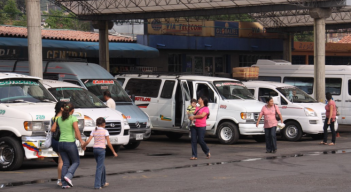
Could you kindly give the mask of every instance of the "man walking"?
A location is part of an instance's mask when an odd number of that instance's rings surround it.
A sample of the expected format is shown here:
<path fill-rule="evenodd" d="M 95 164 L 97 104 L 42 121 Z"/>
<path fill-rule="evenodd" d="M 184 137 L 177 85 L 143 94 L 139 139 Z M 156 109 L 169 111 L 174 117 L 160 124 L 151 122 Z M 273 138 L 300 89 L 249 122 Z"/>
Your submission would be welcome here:
<path fill-rule="evenodd" d="M 110 108 L 115 110 L 116 106 L 116 105 L 115 101 L 111 98 L 111 95 L 110 90 L 109 92 L 108 90 L 104 92 L 104 100 L 106 101 L 106 105 Z"/>

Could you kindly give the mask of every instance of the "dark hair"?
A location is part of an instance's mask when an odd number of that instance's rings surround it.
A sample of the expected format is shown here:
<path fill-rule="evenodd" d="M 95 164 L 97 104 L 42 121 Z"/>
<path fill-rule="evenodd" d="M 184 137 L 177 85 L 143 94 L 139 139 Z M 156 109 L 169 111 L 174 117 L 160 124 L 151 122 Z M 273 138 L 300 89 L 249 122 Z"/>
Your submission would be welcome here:
<path fill-rule="evenodd" d="M 96 124 L 97 125 L 95 129 L 96 131 L 97 129 L 97 127 L 102 125 L 102 124 L 106 123 L 105 119 L 103 117 L 99 117 L 98 119 L 97 117 Z"/>
<path fill-rule="evenodd" d="M 108 90 L 104 92 L 103 95 L 111 98 L 111 95 L 110 90 L 109 92 Z"/>
<path fill-rule="evenodd" d="M 63 112 L 62 113 L 62 119 L 63 121 L 69 118 L 70 114 L 69 114 L 74 108 L 73 104 L 69 103 L 65 104 L 63 108 L 64 108 Z"/>
<path fill-rule="evenodd" d="M 56 103 L 55 108 L 55 118 L 61 110 L 62 107 L 63 109 L 64 103 L 60 101 Z"/>
<path fill-rule="evenodd" d="M 201 98 L 203 100 L 204 106 L 208 107 L 208 98 L 205 96 L 201 96 L 198 98 Z M 210 115 L 210 111 L 207 116 L 207 120 L 208 119 Z"/>
<path fill-rule="evenodd" d="M 272 97 L 268 97 L 268 100 L 267 98 L 266 102 L 268 105 L 269 101 L 273 99 Z"/>
<path fill-rule="evenodd" d="M 197 100 L 196 99 L 192 99 L 191 102 L 192 104 L 193 102 L 197 103 Z"/>
<path fill-rule="evenodd" d="M 330 92 L 327 92 L 326 94 L 326 98 L 328 101 L 332 99 L 332 96 Z"/>

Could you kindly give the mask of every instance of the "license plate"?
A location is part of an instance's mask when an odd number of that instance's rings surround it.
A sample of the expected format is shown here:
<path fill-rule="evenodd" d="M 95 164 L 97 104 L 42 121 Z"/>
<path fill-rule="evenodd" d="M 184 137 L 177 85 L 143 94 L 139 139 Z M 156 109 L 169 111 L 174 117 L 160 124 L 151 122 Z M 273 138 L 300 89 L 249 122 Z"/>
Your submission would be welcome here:
<path fill-rule="evenodd" d="M 118 138 L 117 137 L 115 138 L 111 138 L 110 136 L 110 140 L 111 144 L 114 144 L 118 143 Z"/>
<path fill-rule="evenodd" d="M 143 134 L 136 134 L 136 140 L 143 140 Z"/>

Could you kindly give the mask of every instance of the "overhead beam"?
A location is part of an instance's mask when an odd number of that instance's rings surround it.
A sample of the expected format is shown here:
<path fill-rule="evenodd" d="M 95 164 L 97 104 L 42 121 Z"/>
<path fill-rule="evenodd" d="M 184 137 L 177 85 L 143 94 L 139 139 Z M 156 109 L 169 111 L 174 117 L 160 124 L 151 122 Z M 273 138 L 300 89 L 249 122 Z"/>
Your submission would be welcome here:
<path fill-rule="evenodd" d="M 269 33 L 295 33 L 307 31 L 314 31 L 313 25 L 309 26 L 301 26 L 289 27 L 271 28 L 266 28 L 266 32 Z M 351 23 L 339 23 L 337 24 L 326 24 L 326 30 L 335 29 L 347 29 L 351 28 Z"/>

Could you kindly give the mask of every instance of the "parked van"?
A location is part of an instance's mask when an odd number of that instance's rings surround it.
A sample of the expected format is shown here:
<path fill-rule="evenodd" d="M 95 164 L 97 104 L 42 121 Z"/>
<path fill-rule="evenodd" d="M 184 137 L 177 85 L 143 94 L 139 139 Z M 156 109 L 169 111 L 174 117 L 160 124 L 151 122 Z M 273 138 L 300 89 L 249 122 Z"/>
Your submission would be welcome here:
<path fill-rule="evenodd" d="M 153 131 L 165 132 L 169 138 L 174 139 L 180 138 L 184 133 L 188 133 L 187 126 L 189 121 L 186 113 L 186 109 L 190 104 L 192 98 L 198 99 L 202 94 L 209 98 L 209 104 L 210 116 L 207 122 L 206 130 L 208 135 L 216 136 L 222 144 L 231 144 L 237 142 L 240 135 L 253 135 L 256 139 L 261 138 L 264 133 L 262 120 L 258 128 L 256 126 L 256 121 L 263 105 L 263 103 L 255 100 L 252 95 L 243 84 L 239 81 L 227 78 L 222 78 L 202 76 L 184 76 L 144 75 L 126 74 L 115 76 L 129 95 L 135 95 L 135 104 L 142 109 L 150 116 L 153 127 Z"/>
<path fill-rule="evenodd" d="M 147 115 L 135 105 L 120 85 L 114 78 L 112 75 L 99 65 L 90 63 L 59 61 L 43 61 L 43 73 L 44 79 L 48 79 L 62 81 L 72 83 L 84 87 L 94 94 L 101 100 L 103 100 L 103 91 L 109 90 L 116 103 L 116 109 L 125 115 L 128 120 L 130 128 L 130 142 L 127 148 L 136 148 L 142 140 L 149 138 L 151 134 L 151 126 L 150 121 Z M 28 61 L 0 60 L 0 71 L 13 71 L 17 73 L 28 74 Z"/>
<path fill-rule="evenodd" d="M 109 132 L 110 136 L 110 142 L 114 147 L 117 152 L 121 145 L 127 145 L 129 142 L 129 125 L 127 120 L 125 116 L 121 113 L 119 111 L 108 108 L 102 101 L 93 94 L 88 91 L 80 86 L 69 83 L 51 80 L 43 80 L 43 84 L 46 89 L 55 97 L 57 101 L 70 102 L 74 104 L 75 108 L 75 112 L 80 112 L 84 114 L 85 125 L 83 133 L 87 138 L 90 137 L 90 132 L 96 128 L 95 120 L 100 117 L 105 118 L 106 122 L 106 128 Z M 87 147 L 92 149 L 94 142 L 90 142 Z"/>
<path fill-rule="evenodd" d="M 51 119 L 54 115 L 55 99 L 44 87 L 39 80 L 41 78 L 34 77 L 11 73 L 0 73 L 0 171 L 8 171 L 18 169 L 22 164 L 24 158 L 31 159 L 53 157 L 57 157 L 57 154 L 50 148 L 44 148 L 43 144 L 45 143 L 46 137 L 46 132 L 51 129 Z M 82 114 L 75 113 L 79 120 L 77 125 L 82 133 L 84 126 Z M 80 155 L 84 155 L 84 151 L 80 147 L 80 143 L 76 141 L 78 149 Z"/>
<path fill-rule="evenodd" d="M 259 80 L 279 82 L 295 86 L 306 92 L 310 96 L 314 97 L 315 93 L 314 80 L 314 65 L 293 65 L 289 62 L 281 60 L 258 60 L 256 65 L 253 66 L 259 66 Z M 325 91 L 331 93 L 340 114 L 338 120 L 338 124 L 351 124 L 351 66 L 343 65 L 325 65 L 325 82 L 326 86 Z"/>
<path fill-rule="evenodd" d="M 325 104 L 318 102 L 303 91 L 297 87 L 286 84 L 274 82 L 260 81 L 250 81 L 248 82 L 244 82 L 245 85 L 255 97 L 257 99 L 265 103 L 269 97 L 273 98 L 275 104 L 279 107 L 282 114 L 285 125 L 285 127 L 280 133 L 286 140 L 293 141 L 297 141 L 301 139 L 304 134 L 308 134 L 314 139 L 323 139 L 323 129 L 324 121 L 326 117 L 325 112 Z M 338 127 L 337 121 L 335 127 L 336 131 Z"/>

